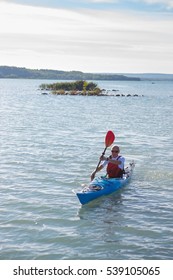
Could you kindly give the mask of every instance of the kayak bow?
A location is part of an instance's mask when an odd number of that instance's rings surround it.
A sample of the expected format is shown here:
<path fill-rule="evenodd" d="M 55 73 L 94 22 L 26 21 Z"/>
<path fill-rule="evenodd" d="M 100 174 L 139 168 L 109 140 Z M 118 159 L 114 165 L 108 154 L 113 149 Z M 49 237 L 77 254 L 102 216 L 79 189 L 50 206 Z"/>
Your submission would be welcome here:
<path fill-rule="evenodd" d="M 98 198 L 102 196 L 110 194 L 118 190 L 123 187 L 123 186 L 129 182 L 132 176 L 133 170 L 135 166 L 134 162 L 131 162 L 128 167 L 125 168 L 125 173 L 123 176 L 123 178 L 113 178 L 99 177 L 94 179 L 89 185 L 84 187 L 81 191 L 75 193 L 77 196 L 79 200 L 82 205 L 89 203 L 89 202 Z"/>

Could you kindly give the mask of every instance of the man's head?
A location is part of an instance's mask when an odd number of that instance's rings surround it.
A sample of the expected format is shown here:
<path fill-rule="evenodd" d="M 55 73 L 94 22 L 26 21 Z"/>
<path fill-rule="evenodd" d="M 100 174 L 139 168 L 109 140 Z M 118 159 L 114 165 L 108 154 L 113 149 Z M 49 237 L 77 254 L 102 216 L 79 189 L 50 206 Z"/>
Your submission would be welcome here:
<path fill-rule="evenodd" d="M 120 151 L 119 147 L 117 146 L 113 146 L 111 151 L 113 155 L 115 155 L 119 153 Z"/>

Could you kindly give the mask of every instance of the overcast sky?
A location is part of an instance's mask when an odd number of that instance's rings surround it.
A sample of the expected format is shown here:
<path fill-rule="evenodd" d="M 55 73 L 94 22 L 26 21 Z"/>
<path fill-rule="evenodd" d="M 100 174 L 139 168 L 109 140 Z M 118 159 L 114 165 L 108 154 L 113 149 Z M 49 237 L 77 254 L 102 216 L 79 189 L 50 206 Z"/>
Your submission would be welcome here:
<path fill-rule="evenodd" d="M 0 65 L 24 67 L 35 69 L 53 69 L 69 71 L 73 70 L 77 70 L 85 72 L 98 72 L 102 73 L 106 72 L 119 73 L 173 73 L 173 0 L 37 0 L 21 0 L 7 1 L 0 0 Z"/>

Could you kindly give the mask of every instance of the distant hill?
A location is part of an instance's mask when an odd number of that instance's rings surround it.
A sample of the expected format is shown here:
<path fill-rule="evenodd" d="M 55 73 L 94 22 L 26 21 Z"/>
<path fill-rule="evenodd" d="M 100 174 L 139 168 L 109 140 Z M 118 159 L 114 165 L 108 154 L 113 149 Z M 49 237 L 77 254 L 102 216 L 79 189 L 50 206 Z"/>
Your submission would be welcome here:
<path fill-rule="evenodd" d="M 139 74 L 139 73 L 137 74 L 123 74 L 125 75 L 132 78 L 135 77 L 136 79 L 136 77 L 141 79 L 142 80 L 158 81 L 173 81 L 173 74 L 169 74 L 149 73 Z"/>
<path fill-rule="evenodd" d="M 19 78 L 28 79 L 46 79 L 67 80 L 110 80 L 115 81 L 113 80 L 126 81 L 140 81 L 140 77 L 128 77 L 122 74 L 106 74 L 108 73 L 103 74 L 89 73 L 85 73 L 78 71 L 63 71 L 59 70 L 39 69 L 30 69 L 17 67 L 1 66 L 0 67 L 0 78 L 6 78 L 21 79 Z"/>

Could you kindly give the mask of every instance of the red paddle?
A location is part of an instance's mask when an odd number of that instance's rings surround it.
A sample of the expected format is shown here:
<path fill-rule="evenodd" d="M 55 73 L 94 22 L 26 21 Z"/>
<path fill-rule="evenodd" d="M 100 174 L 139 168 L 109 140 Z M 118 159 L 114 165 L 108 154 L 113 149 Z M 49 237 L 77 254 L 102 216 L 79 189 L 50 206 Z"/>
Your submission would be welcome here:
<path fill-rule="evenodd" d="M 105 137 L 105 148 L 102 154 L 103 157 L 105 153 L 107 148 L 110 146 L 111 146 L 115 139 L 115 136 L 113 132 L 112 131 L 108 131 Z M 101 160 L 99 160 L 98 164 L 95 170 L 96 171 L 99 166 L 101 162 Z"/>

